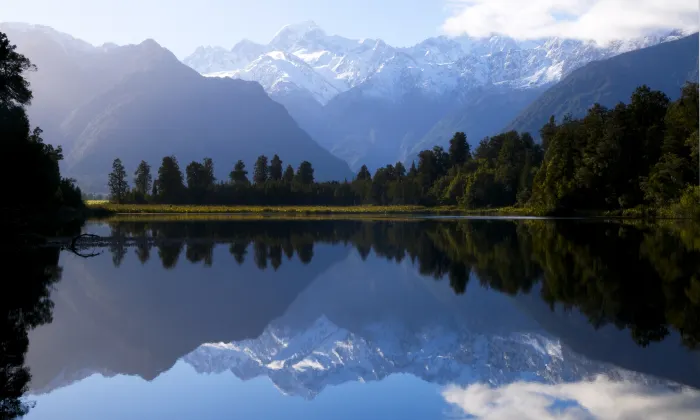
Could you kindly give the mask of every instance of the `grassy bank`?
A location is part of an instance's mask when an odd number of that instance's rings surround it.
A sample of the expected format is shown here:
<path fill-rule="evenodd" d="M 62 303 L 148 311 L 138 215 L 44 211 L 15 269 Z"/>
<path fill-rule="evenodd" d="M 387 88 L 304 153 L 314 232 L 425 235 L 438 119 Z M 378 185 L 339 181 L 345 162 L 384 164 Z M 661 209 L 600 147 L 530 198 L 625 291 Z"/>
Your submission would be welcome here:
<path fill-rule="evenodd" d="M 342 215 L 426 215 L 485 216 L 552 217 L 618 218 L 651 220 L 656 219 L 678 219 L 693 218 L 693 216 L 676 211 L 649 207 L 614 211 L 589 211 L 560 214 L 547 212 L 543 209 L 528 207 L 508 207 L 470 210 L 455 206 L 443 206 L 431 207 L 412 205 L 378 206 L 370 205 L 346 206 L 286 206 L 200 205 L 142 204 L 115 204 L 104 201 L 87 201 L 90 218 L 102 218 L 117 215 L 181 215 L 185 216 L 200 215 L 268 215 L 287 216 Z"/>
<path fill-rule="evenodd" d="M 96 213 L 105 214 L 254 214 L 275 213 L 291 215 L 298 214 L 403 214 L 461 214 L 462 210 L 456 207 L 393 206 L 259 206 L 245 206 L 239 205 L 235 206 L 217 205 L 179 205 L 157 204 L 120 204 L 87 202 L 88 207 Z"/>
<path fill-rule="evenodd" d="M 544 216 L 544 213 L 530 208 L 519 208 L 513 207 L 490 209 L 468 210 L 455 206 L 443 206 L 431 207 L 411 205 L 379 206 L 368 205 L 348 206 L 248 206 L 238 205 L 234 206 L 218 205 L 180 205 L 158 204 L 114 204 L 103 201 L 88 201 L 87 205 L 94 217 L 104 217 L 118 214 L 125 215 L 169 214 L 192 215 L 232 214 L 271 214 L 292 216 L 299 215 L 407 215 L 464 215 L 487 216 Z"/>

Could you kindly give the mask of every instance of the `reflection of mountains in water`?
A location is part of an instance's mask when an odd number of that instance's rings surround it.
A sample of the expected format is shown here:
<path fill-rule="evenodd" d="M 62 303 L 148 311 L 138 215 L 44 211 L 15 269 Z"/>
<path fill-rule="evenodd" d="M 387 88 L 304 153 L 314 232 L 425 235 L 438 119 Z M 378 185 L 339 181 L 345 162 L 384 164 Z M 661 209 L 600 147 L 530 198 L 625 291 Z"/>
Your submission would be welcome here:
<path fill-rule="evenodd" d="M 238 265 L 231 259 L 225 246 L 213 247 L 213 265 L 181 263 L 173 270 L 164 270 L 157 259 L 142 265 L 134 256 L 124 259 L 119 268 L 114 268 L 108 254 L 89 259 L 81 259 L 65 253 L 62 259 L 63 278 L 50 296 L 54 302 L 53 322 L 39 327 L 30 333 L 30 344 L 26 359 L 32 374 L 31 388 L 34 393 L 47 392 L 94 373 L 138 375 L 149 381 L 167 370 L 181 357 L 205 342 L 227 340 L 240 340 L 259 336 L 270 321 L 283 314 L 285 309 L 310 282 L 327 268 L 347 255 L 347 248 L 318 245 L 313 249 L 318 258 L 315 264 L 304 264 L 297 259 L 290 260 L 276 270 L 260 270 L 251 259 Z"/>
<path fill-rule="evenodd" d="M 374 381 L 398 373 L 408 373 L 432 383 L 465 385 L 480 382 L 496 386 L 522 380 L 549 383 L 573 382 L 603 374 L 615 380 L 630 380 L 636 382 L 671 383 L 600 362 L 595 362 L 575 353 L 559 340 L 552 337 L 520 312 L 509 297 L 477 287 L 471 289 L 466 296 L 456 296 L 446 285 L 418 277 L 407 264 L 398 265 L 373 259 L 370 264 L 362 264 L 357 257 L 353 257 L 335 266 L 302 293 L 283 316 L 270 324 L 259 338 L 227 343 L 207 343 L 183 358 L 200 373 L 220 373 L 229 371 L 244 380 L 266 375 L 285 394 L 313 398 L 326 387 L 353 381 Z"/>
<path fill-rule="evenodd" d="M 619 281 L 615 271 L 635 256 L 633 248 L 620 246 L 620 240 L 639 246 L 637 230 L 620 233 L 613 244 L 603 248 L 599 256 L 578 234 L 594 230 L 599 233 L 592 245 L 612 240 L 607 230 L 586 228 L 563 233 L 552 224 L 528 225 L 507 221 L 451 222 L 269 222 L 122 224 L 111 231 L 159 239 L 158 258 L 148 258 L 149 247 L 137 246 L 135 250 L 118 243 L 111 248 L 112 262 L 105 255 L 85 261 L 67 257 L 63 279 L 52 296 L 56 304 L 53 323 L 33 331 L 27 360 L 32 368 L 34 392 L 46 392 L 97 372 L 104 375 L 135 374 L 149 380 L 171 367 L 182 356 L 202 373 L 231 370 L 242 379 L 267 374 L 284 392 L 312 397 L 326 386 L 352 380 L 378 380 L 392 373 L 408 372 L 435 383 L 481 381 L 497 384 L 528 378 L 553 382 L 578 380 L 600 372 L 647 381 L 654 380 L 615 368 L 609 364 L 700 388 L 698 356 L 678 346 L 678 337 L 643 349 L 632 342 L 628 331 L 596 332 L 585 318 L 574 314 L 554 316 L 539 295 L 555 286 L 576 286 L 577 276 L 555 273 L 551 267 L 569 269 L 563 264 L 538 265 L 532 258 L 533 252 L 561 262 L 572 261 L 567 253 L 582 252 L 573 273 L 583 273 L 586 265 L 611 268 L 604 280 Z M 632 250 L 621 262 L 604 259 L 610 246 Z M 509 293 L 534 292 L 514 298 L 480 287 L 478 283 Z M 620 314 L 638 316 L 640 308 L 627 302 Z M 573 241 L 560 255 L 555 246 L 568 239 Z M 440 283 L 416 274 L 449 279 Z M 654 286 L 659 278 L 649 276 L 643 280 Z M 587 298 L 577 290 L 567 298 Z M 544 266 L 549 277 L 539 284 Z M 349 243 L 356 248 L 348 259 Z M 570 323 L 572 315 L 582 322 Z"/>

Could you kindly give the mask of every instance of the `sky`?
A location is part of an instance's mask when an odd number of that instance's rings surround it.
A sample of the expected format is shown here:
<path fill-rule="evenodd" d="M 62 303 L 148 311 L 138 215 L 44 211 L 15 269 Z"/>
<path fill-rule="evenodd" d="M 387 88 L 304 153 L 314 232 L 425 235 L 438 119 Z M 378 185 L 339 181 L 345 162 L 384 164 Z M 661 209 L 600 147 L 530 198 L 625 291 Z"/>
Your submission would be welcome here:
<path fill-rule="evenodd" d="M 313 20 L 328 33 L 353 38 L 380 38 L 394 46 L 408 46 L 435 35 L 459 35 L 484 36 L 497 33 L 520 39 L 531 39 L 546 36 L 561 36 L 580 39 L 593 39 L 600 42 L 642 35 L 650 31 L 674 28 L 698 30 L 698 0 L 0 0 L 0 22 L 23 22 L 47 25 L 96 45 L 108 42 L 120 44 L 138 43 L 150 37 L 183 58 L 201 45 L 217 45 L 229 48 L 243 38 L 262 43 L 268 42 L 281 27 L 287 24 Z"/>

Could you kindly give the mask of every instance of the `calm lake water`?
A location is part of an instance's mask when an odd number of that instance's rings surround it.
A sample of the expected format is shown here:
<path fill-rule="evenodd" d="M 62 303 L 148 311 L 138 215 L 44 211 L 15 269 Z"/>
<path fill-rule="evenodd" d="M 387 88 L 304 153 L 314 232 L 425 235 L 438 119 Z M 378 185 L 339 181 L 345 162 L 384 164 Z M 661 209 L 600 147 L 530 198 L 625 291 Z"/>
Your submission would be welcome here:
<path fill-rule="evenodd" d="M 155 418 L 320 419 L 410 419 L 503 418 L 700 419 L 700 318 L 700 227 L 672 225 L 649 227 L 609 222 L 582 221 L 425 219 L 407 218 L 383 220 L 243 220 L 135 221 L 89 224 L 84 230 L 111 239 L 80 251 L 84 254 L 100 253 L 88 258 L 55 249 L 16 250 L 11 254 L 16 278 L 25 286 L 11 298 L 0 299 L 8 309 L 0 348 L 6 349 L 0 376 L 5 376 L 2 400 L 6 411 L 29 409 L 26 419 L 151 419 Z"/>

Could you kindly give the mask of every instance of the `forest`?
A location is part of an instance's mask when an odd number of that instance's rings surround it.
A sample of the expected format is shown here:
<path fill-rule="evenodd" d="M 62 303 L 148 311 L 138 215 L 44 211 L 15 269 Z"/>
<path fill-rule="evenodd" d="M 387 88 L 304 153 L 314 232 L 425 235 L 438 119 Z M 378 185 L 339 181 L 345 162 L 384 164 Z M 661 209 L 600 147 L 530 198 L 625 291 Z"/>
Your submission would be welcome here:
<path fill-rule="evenodd" d="M 566 116 L 558 123 L 553 116 L 540 130 L 541 142 L 536 142 L 529 133 L 508 132 L 486 138 L 472 151 L 464 133 L 456 132 L 446 151 L 441 145 L 421 152 L 408 169 L 401 162 L 378 169 L 373 175 L 364 165 L 353 179 L 340 182 L 315 182 L 313 165 L 305 160 L 295 169 L 290 165 L 285 166 L 280 156 L 259 156 L 250 173 L 242 160 L 235 162 L 227 180 L 217 180 L 214 175 L 214 161 L 210 158 L 191 162 L 182 170 L 176 156 L 164 156 L 156 174 L 152 174 L 150 163 L 142 161 L 135 170 L 130 186 L 128 172 L 119 159 L 115 159 L 108 181 L 111 202 L 119 203 L 207 204 L 212 205 L 390 205 L 457 206 L 467 209 L 515 207 L 528 208 L 539 214 L 566 214 L 578 211 L 604 211 L 668 209 L 672 215 L 700 217 L 700 201 L 698 141 L 698 83 L 686 83 L 678 100 L 672 102 L 664 93 L 642 86 L 633 93 L 628 104 L 621 103 L 610 109 L 595 104 L 582 119 Z"/>

